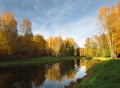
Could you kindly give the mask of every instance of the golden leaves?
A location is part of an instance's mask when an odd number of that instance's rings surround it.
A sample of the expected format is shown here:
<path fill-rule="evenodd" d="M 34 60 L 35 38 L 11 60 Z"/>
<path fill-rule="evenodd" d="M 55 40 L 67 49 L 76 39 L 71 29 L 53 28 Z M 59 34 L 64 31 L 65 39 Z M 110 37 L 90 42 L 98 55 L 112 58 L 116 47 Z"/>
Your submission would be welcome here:
<path fill-rule="evenodd" d="M 98 14 L 101 23 L 106 30 L 107 36 L 108 34 L 108 39 L 110 46 L 111 52 L 111 56 L 112 54 L 115 58 L 116 55 L 114 54 L 118 53 L 118 50 L 120 50 L 116 48 L 119 48 L 120 48 L 120 46 L 118 47 L 119 43 L 120 44 L 119 40 L 120 41 L 119 35 L 120 33 L 120 2 L 118 2 L 115 6 L 109 7 L 102 7 L 99 11 L 99 16 Z M 120 51 L 119 52 L 120 54 Z"/>

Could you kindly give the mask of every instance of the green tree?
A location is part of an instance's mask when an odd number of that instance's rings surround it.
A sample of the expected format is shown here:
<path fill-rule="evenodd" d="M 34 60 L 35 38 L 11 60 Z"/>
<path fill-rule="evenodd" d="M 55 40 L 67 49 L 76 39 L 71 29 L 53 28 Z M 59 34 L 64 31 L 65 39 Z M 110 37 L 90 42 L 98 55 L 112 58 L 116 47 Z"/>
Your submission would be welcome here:
<path fill-rule="evenodd" d="M 97 51 L 96 53 L 97 49 L 97 44 L 93 39 L 88 37 L 86 40 L 85 47 L 85 52 L 86 56 L 93 56 L 91 57 L 97 56 Z"/>

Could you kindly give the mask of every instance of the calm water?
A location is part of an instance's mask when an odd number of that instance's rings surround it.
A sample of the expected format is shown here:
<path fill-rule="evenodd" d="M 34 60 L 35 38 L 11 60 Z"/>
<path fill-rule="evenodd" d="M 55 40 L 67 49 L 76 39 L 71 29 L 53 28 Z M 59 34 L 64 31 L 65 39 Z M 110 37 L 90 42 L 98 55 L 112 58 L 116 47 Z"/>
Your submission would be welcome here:
<path fill-rule="evenodd" d="M 60 62 L 49 64 L 42 65 L 38 66 L 27 67 L 11 68 L 4 69 L 0 69 L 0 88 L 64 88 L 65 85 L 67 85 L 72 81 L 76 80 L 77 78 L 81 78 L 86 75 L 86 68 L 83 64 L 81 67 L 80 60 L 75 60 L 67 62 Z"/>

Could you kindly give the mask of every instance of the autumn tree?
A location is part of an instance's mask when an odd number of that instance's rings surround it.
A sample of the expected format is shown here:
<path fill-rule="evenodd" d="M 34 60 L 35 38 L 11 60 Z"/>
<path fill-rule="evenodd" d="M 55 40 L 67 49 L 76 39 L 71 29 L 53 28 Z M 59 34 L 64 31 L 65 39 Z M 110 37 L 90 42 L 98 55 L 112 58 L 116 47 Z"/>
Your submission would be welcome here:
<path fill-rule="evenodd" d="M 53 52 L 53 45 L 54 37 L 49 37 L 46 41 L 47 43 L 47 47 L 46 45 L 47 49 L 47 52 L 48 56 L 52 56 Z"/>
<path fill-rule="evenodd" d="M 12 46 L 8 45 L 8 40 L 5 34 L 5 31 L 1 29 L 0 30 L 0 55 L 9 55 L 11 51 L 11 47 Z"/>
<path fill-rule="evenodd" d="M 80 48 L 80 52 L 79 50 L 80 56 L 86 56 L 86 52 L 85 48 Z"/>
<path fill-rule="evenodd" d="M 24 35 L 27 34 L 32 34 L 32 23 L 28 18 L 24 18 L 22 21 L 21 28 L 20 32 Z"/>
<path fill-rule="evenodd" d="M 47 40 L 47 47 L 48 51 L 47 49 L 49 56 L 53 55 L 51 56 L 60 56 L 61 55 L 61 51 L 62 41 L 62 37 L 61 36 L 58 36 L 54 37 L 49 37 Z"/>
<path fill-rule="evenodd" d="M 62 40 L 61 36 L 57 36 L 56 38 L 55 36 L 54 42 L 54 46 L 55 56 L 60 56 L 61 55 L 60 48 L 61 50 Z"/>
<path fill-rule="evenodd" d="M 22 43 L 21 41 L 21 46 L 23 46 L 23 48 L 21 48 L 22 53 L 21 51 L 21 53 L 24 55 L 32 55 L 34 50 L 33 41 L 32 42 L 33 37 L 32 30 L 32 24 L 30 20 L 26 18 L 25 17 L 22 21 L 22 22 L 21 26 L 20 31 L 22 34 L 21 36 L 20 34 L 22 41 L 21 39 Z"/>
<path fill-rule="evenodd" d="M 47 51 L 49 56 L 74 56 L 74 51 L 75 43 L 73 38 L 67 38 L 64 40 L 63 41 L 61 36 L 56 36 L 58 37 L 49 37 L 46 42 L 47 42 Z"/>
<path fill-rule="evenodd" d="M 20 57 L 18 56 L 22 57 L 45 56 L 45 55 L 52 56 L 73 56 L 75 52 L 75 44 L 76 44 L 73 38 L 66 38 L 64 41 L 61 36 L 51 37 L 49 37 L 46 41 L 42 35 L 33 35 L 32 32 L 32 23 L 28 18 L 24 18 L 21 23 L 19 30 L 17 28 L 17 22 L 15 18 L 14 19 L 14 14 L 11 12 L 6 12 L 8 11 L 4 12 L 0 15 L 0 56 L 3 56 Z M 76 54 L 79 55 L 79 50 L 78 48 Z"/>
<path fill-rule="evenodd" d="M 8 55 L 12 55 L 15 54 L 16 50 L 17 46 L 16 48 L 17 33 L 17 21 L 16 21 L 12 12 L 8 12 L 6 11 L 5 13 L 4 11 L 0 17 L 0 31 L 1 29 L 0 33 L 1 35 L 0 36 L 4 38 L 0 40 L 1 42 L 2 44 L 3 42 L 2 46 L 4 44 L 4 47 L 1 47 L 1 51 L 0 49 L 1 52 L 6 52 L 4 54 Z"/>
<path fill-rule="evenodd" d="M 110 51 L 109 44 L 107 40 L 107 35 L 103 33 L 104 34 L 96 35 L 94 37 L 95 41 L 98 45 L 97 52 L 99 57 L 100 56 L 106 57 L 110 56 Z"/>
<path fill-rule="evenodd" d="M 62 42 L 60 50 L 61 56 L 67 56 L 66 44 L 65 40 L 62 40 Z"/>
<path fill-rule="evenodd" d="M 34 35 L 33 39 L 35 47 L 34 50 L 35 51 L 34 54 L 38 56 L 45 56 L 46 54 L 46 42 L 42 35 Z"/>
<path fill-rule="evenodd" d="M 66 45 L 67 56 L 74 56 L 74 52 L 75 42 L 73 38 L 69 38 L 67 37 L 65 41 Z"/>
<path fill-rule="evenodd" d="M 120 31 L 120 23 L 119 25 L 120 21 L 120 18 L 119 20 L 120 16 L 120 2 L 118 2 L 115 6 L 109 7 L 105 6 L 107 7 L 102 7 L 99 11 L 99 16 L 100 22 L 104 28 L 106 33 L 107 33 L 109 43 L 110 47 L 111 54 L 111 58 L 116 58 L 118 53 L 120 52 L 119 50 L 120 48 L 120 41 L 119 43 L 120 39 L 119 37 Z"/>

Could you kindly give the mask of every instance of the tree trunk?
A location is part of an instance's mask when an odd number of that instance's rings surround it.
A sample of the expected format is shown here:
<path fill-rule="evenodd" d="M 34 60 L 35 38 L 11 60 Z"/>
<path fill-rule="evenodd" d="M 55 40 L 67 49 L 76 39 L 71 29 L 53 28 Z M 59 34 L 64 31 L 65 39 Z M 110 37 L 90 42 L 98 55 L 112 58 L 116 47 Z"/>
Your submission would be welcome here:
<path fill-rule="evenodd" d="M 117 55 L 116 54 L 114 48 L 113 39 L 113 35 L 112 33 L 110 37 L 110 34 L 108 34 L 108 38 L 110 46 L 111 58 L 114 59 L 115 59 Z"/>

